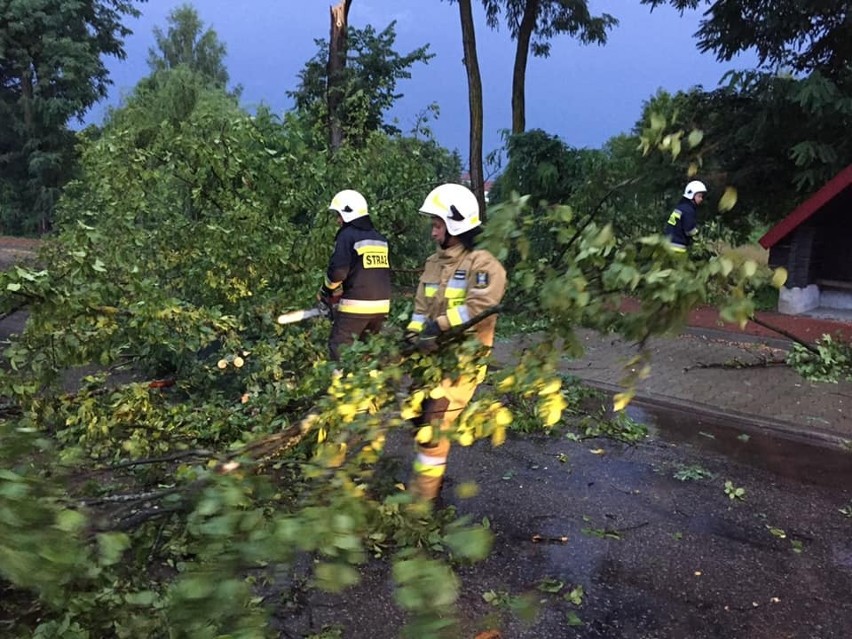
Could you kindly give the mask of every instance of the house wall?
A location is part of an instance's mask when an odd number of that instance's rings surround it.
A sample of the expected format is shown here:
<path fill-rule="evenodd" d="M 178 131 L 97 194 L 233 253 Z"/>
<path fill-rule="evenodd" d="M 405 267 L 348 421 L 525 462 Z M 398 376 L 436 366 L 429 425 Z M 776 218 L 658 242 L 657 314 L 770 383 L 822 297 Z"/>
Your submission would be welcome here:
<path fill-rule="evenodd" d="M 771 248 L 769 262 L 772 267 L 784 266 L 788 272 L 788 279 L 779 296 L 779 312 L 790 314 L 799 314 L 821 306 L 829 306 L 833 308 L 852 308 L 852 188 L 847 188 L 816 214 Z"/>
<path fill-rule="evenodd" d="M 852 284 L 852 188 L 847 188 L 813 218 L 817 231 L 815 244 L 813 276 L 818 284 L 822 281 Z"/>
<path fill-rule="evenodd" d="M 769 265 L 773 267 L 783 267 L 787 269 L 788 275 L 786 286 L 790 288 L 799 287 L 805 287 L 813 283 L 814 279 L 812 255 L 814 251 L 816 232 L 812 226 L 806 224 L 799 227 L 788 236 L 770 249 Z"/>

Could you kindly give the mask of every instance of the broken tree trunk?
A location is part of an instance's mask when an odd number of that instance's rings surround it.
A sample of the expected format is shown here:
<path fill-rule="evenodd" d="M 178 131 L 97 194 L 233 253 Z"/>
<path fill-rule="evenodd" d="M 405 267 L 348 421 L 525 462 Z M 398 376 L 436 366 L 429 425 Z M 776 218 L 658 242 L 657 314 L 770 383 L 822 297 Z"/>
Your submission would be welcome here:
<path fill-rule="evenodd" d="M 342 85 L 346 66 L 348 15 L 352 0 L 340 0 L 338 4 L 330 7 L 330 14 L 331 22 L 330 31 L 329 54 L 327 68 L 327 98 L 329 142 L 332 151 L 338 149 L 343 141 L 343 132 L 340 114 L 344 89 Z"/>

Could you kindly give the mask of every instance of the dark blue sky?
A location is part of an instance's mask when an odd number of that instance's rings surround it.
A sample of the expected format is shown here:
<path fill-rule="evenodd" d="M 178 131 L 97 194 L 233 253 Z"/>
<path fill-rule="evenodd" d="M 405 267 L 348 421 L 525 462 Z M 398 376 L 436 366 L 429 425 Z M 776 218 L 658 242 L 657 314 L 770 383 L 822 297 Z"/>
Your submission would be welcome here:
<path fill-rule="evenodd" d="M 715 87 L 726 70 L 751 66 L 754 58 L 746 55 L 734 64 L 718 64 L 712 55 L 698 53 L 693 36 L 701 15 L 695 11 L 682 16 L 668 8 L 651 11 L 636 0 L 592 0 L 593 11 L 610 13 L 620 20 L 605 47 L 579 45 L 566 37 L 554 40 L 550 58 L 530 58 L 527 76 L 527 128 L 543 128 L 573 146 L 598 147 L 611 136 L 629 130 L 638 117 L 642 103 L 659 88 L 673 91 L 701 84 L 708 88 Z M 232 82 L 244 85 L 243 104 L 249 108 L 265 102 L 278 112 L 290 107 L 285 91 L 295 87 L 299 70 L 316 51 L 314 39 L 328 37 L 330 0 L 197 0 L 193 3 L 206 25 L 213 27 L 228 49 L 226 63 Z M 432 127 L 440 143 L 467 153 L 467 93 L 457 6 L 438 0 L 353 0 L 349 23 L 359 28 L 371 23 L 378 31 L 393 20 L 397 21 L 397 49 L 401 54 L 428 43 L 435 56 L 428 65 L 415 66 L 412 78 L 398 85 L 403 97 L 390 114 L 404 131 L 412 127 L 417 113 L 437 101 L 441 115 Z M 505 28 L 498 32 L 488 30 L 477 2 L 477 40 L 483 83 L 485 110 L 485 153 L 501 146 L 500 131 L 511 126 L 510 93 L 514 46 Z M 108 62 L 114 84 L 108 101 L 91 109 L 86 122 L 100 122 L 107 104 L 114 104 L 147 72 L 147 50 L 153 43 L 153 26 L 165 27 L 167 14 L 182 0 L 150 0 L 141 6 L 142 16 L 129 24 L 135 33 L 126 40 L 127 60 Z"/>

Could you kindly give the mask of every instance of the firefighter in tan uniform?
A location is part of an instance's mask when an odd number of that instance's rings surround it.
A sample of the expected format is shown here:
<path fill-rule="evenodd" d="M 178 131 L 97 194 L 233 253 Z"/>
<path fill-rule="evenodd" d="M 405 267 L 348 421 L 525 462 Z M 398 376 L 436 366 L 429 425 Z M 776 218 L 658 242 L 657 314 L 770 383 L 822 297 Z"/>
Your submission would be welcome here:
<path fill-rule="evenodd" d="M 498 260 L 488 251 L 475 249 L 474 244 L 481 222 L 478 201 L 469 188 L 456 184 L 444 184 L 430 192 L 419 212 L 432 217 L 431 236 L 438 246 L 438 251 L 428 258 L 417 289 L 414 311 L 407 328 L 409 340 L 414 340 L 420 350 L 427 352 L 436 349 L 436 339 L 442 332 L 465 323 L 484 311 L 500 303 L 506 287 L 506 272 Z M 470 401 L 483 375 L 478 376 L 463 376 L 456 380 L 444 379 L 442 383 L 443 397 L 425 400 L 422 413 L 416 425 L 435 425 L 432 441 L 417 444 L 412 491 L 419 499 L 434 501 L 440 492 L 451 442 L 444 434 Z M 497 316 L 493 314 L 470 329 L 484 346 L 492 347 Z"/>

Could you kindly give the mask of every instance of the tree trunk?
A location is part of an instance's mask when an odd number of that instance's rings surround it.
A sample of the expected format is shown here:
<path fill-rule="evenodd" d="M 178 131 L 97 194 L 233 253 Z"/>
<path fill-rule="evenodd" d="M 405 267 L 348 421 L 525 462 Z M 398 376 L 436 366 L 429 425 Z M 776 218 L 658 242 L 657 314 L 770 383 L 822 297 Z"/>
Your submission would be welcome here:
<path fill-rule="evenodd" d="M 338 4 L 330 7 L 330 16 L 331 20 L 329 50 L 329 55 L 327 67 L 327 98 L 329 142 L 332 151 L 338 149 L 343 141 L 343 133 L 340 115 L 340 106 L 342 102 L 344 88 L 341 86 L 346 65 L 348 15 L 352 0 L 340 0 Z"/>
<path fill-rule="evenodd" d="M 512 134 L 516 135 L 525 132 L 525 76 L 528 59 L 530 43 L 535 27 L 540 4 L 540 0 L 528 0 L 525 5 L 524 12 L 518 31 L 516 50 L 513 73 L 512 98 Z"/>
<path fill-rule="evenodd" d="M 485 221 L 486 212 L 485 205 L 482 150 L 483 127 L 483 112 L 481 79 L 477 55 L 471 0 L 459 0 L 460 16 L 463 40 L 464 62 L 468 79 L 470 128 L 469 169 L 470 173 L 471 189 L 479 202 L 482 220 Z"/>
<path fill-rule="evenodd" d="M 21 90 L 23 114 L 25 134 L 27 138 L 32 135 L 34 127 L 33 106 L 34 93 L 33 82 L 33 74 L 31 69 L 28 65 L 22 72 L 21 77 Z"/>

